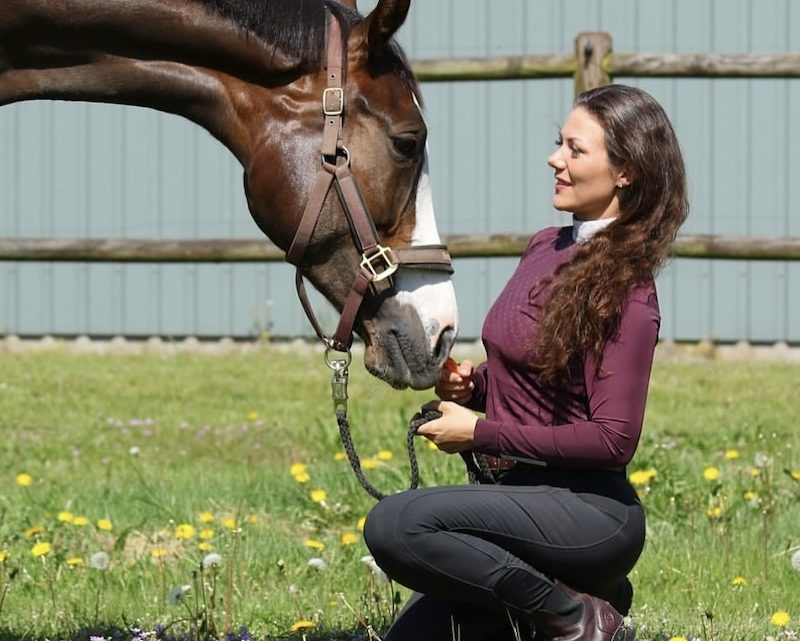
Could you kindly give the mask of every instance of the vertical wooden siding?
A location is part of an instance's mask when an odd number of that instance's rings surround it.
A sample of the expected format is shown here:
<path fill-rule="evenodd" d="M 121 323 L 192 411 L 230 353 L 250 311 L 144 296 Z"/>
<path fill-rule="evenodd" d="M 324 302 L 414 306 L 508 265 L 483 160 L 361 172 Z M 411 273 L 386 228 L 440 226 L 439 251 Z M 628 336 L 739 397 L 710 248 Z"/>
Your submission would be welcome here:
<path fill-rule="evenodd" d="M 238 163 L 204 131 L 178 118 L 141 109 L 94 105 L 40 102 L 0 108 L 0 234 L 5 236 L 156 237 L 260 237 L 246 210 Z M 0 263 L 0 333 L 249 336 L 266 329 L 281 335 L 308 335 L 310 331 L 293 293 L 291 270 L 283 265 L 88 265 Z M 574 38 L 580 31 L 609 31 L 618 52 L 800 52 L 800 7 L 792 0 L 526 0 L 417 0 L 399 37 L 411 58 L 572 52 Z M 424 84 L 437 212 L 442 233 L 527 232 L 566 220 L 551 208 L 552 173 L 544 161 L 573 96 L 570 79 Z M 800 235 L 800 218 L 790 212 L 800 193 L 795 175 L 800 174 L 800 80 L 617 79 L 647 89 L 662 102 L 676 127 L 688 163 L 693 211 L 684 231 L 688 233 Z M 659 278 L 664 338 L 800 342 L 800 264 L 675 260 Z M 483 316 L 517 261 L 462 259 L 455 266 L 464 337 L 478 337 Z M 373 0 L 359 3 L 364 13 L 376 4 Z"/>

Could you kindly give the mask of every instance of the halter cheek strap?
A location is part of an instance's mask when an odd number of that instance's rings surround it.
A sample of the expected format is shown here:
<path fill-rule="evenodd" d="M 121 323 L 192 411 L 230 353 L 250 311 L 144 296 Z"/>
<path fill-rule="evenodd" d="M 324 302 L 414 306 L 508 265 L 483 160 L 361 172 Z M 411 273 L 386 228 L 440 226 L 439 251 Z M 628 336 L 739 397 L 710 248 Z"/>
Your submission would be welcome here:
<path fill-rule="evenodd" d="M 350 168 L 350 155 L 342 136 L 345 102 L 343 77 L 346 67 L 346 52 L 339 20 L 329 12 L 326 77 L 327 81 L 322 96 L 322 111 L 325 119 L 321 147 L 322 162 L 291 245 L 286 255 L 286 261 L 297 266 L 296 285 L 299 299 L 314 330 L 329 349 L 344 352 L 349 351 L 353 338 L 353 330 L 362 301 L 371 288 L 377 294 L 394 287 L 393 275 L 398 268 L 419 268 L 453 273 L 449 252 L 444 244 L 393 248 L 381 245 L 373 222 Z M 328 337 L 323 331 L 313 312 L 304 285 L 302 273 L 303 260 L 330 190 L 333 185 L 349 225 L 354 243 L 361 256 L 361 260 L 342 310 L 339 324 L 333 337 Z"/>

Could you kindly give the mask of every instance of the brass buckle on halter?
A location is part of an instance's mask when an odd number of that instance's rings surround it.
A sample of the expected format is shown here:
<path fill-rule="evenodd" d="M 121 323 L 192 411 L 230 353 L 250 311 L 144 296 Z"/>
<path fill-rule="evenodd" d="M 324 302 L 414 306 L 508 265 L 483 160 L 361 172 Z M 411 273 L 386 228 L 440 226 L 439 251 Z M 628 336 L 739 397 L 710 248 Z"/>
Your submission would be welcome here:
<path fill-rule="evenodd" d="M 371 282 L 379 282 L 389 277 L 394 274 L 398 267 L 398 263 L 392 261 L 389 248 L 382 246 L 378 244 L 376 248 L 376 252 L 370 256 L 367 256 L 366 253 L 362 254 L 361 267 L 366 268 L 372 275 Z M 373 261 L 382 259 L 385 265 L 380 271 L 373 263 Z"/>
<path fill-rule="evenodd" d="M 323 112 L 325 116 L 337 116 L 342 114 L 344 109 L 344 95 L 342 87 L 328 87 L 323 91 L 322 98 Z M 335 102 L 333 107 L 328 106 L 328 101 L 331 96 Z"/>

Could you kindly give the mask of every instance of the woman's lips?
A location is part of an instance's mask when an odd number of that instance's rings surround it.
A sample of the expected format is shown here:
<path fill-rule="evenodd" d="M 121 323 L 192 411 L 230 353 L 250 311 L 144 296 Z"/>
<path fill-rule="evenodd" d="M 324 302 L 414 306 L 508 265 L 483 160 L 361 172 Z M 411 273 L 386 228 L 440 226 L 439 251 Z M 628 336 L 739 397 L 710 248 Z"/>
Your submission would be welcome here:
<path fill-rule="evenodd" d="M 555 189 L 556 193 L 558 193 L 564 190 L 568 187 L 570 186 L 570 184 L 564 181 L 558 179 L 556 180 Z"/>

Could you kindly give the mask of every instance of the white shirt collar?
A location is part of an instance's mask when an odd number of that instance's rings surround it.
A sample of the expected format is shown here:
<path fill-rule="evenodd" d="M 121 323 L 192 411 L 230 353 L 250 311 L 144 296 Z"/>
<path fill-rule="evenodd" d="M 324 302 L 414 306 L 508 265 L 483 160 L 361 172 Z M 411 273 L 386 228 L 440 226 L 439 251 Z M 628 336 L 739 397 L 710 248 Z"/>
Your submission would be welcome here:
<path fill-rule="evenodd" d="M 573 216 L 573 241 L 579 244 L 587 242 L 594 234 L 603 229 L 616 219 L 614 218 L 608 218 L 593 220 L 579 220 Z"/>

